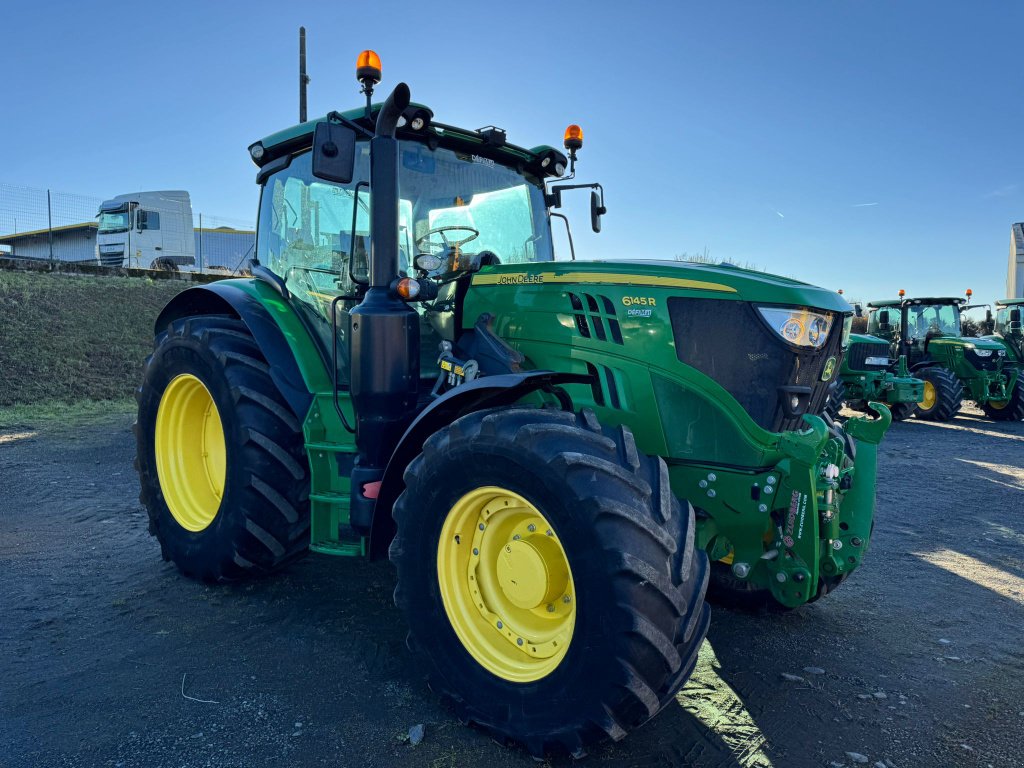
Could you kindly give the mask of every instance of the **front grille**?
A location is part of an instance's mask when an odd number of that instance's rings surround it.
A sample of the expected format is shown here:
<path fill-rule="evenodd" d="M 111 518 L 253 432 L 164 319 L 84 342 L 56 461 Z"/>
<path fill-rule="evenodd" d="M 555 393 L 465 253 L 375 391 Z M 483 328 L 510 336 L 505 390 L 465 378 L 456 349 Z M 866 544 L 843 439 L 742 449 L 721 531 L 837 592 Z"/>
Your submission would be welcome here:
<path fill-rule="evenodd" d="M 852 370 L 879 370 L 887 368 L 889 364 L 889 344 L 882 342 L 852 342 L 846 353 L 846 366 Z M 865 360 L 870 357 L 875 358 L 882 358 L 886 360 L 886 365 L 868 364 Z"/>
<path fill-rule="evenodd" d="M 99 261 L 102 266 L 121 266 L 124 258 L 124 243 L 119 244 L 105 244 L 99 246 Z"/>
<path fill-rule="evenodd" d="M 1000 356 L 999 351 L 995 349 L 990 356 L 986 357 L 979 356 L 974 349 L 964 348 L 964 357 L 975 369 L 982 370 L 993 371 L 1000 368 L 1000 363 L 1005 360 L 1005 356 Z"/>
<path fill-rule="evenodd" d="M 827 359 L 834 356 L 836 372 L 841 362 L 842 320 L 836 316 L 827 343 L 820 349 L 792 347 L 767 326 L 755 308 L 746 302 L 711 299 L 670 298 L 668 304 L 678 359 L 713 379 L 733 396 L 756 423 L 768 430 L 776 432 L 805 428 L 801 417 L 787 417 L 781 405 L 779 388 L 785 386 L 809 387 L 811 392 L 807 413 L 820 414 L 826 401 L 832 380 L 823 383 L 821 376 Z"/>

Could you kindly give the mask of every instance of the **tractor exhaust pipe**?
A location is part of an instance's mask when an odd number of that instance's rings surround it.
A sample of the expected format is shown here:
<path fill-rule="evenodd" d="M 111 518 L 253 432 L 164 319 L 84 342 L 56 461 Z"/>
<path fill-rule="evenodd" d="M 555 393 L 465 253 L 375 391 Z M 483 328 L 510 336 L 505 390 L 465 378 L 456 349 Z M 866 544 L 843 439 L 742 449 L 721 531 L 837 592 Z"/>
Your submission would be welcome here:
<path fill-rule="evenodd" d="M 403 83 L 396 87 L 378 113 L 375 134 L 370 142 L 371 154 L 370 188 L 372 201 L 370 231 L 369 287 L 363 299 L 349 314 L 350 365 L 351 375 L 350 393 L 356 416 L 356 442 L 358 454 L 351 478 L 350 520 L 354 529 L 365 534 L 371 527 L 379 483 L 395 446 L 415 413 L 419 394 L 420 331 L 417 313 L 391 290 L 391 285 L 398 278 L 399 190 L 398 178 L 399 143 L 395 135 L 399 118 L 410 102 L 410 89 Z"/>

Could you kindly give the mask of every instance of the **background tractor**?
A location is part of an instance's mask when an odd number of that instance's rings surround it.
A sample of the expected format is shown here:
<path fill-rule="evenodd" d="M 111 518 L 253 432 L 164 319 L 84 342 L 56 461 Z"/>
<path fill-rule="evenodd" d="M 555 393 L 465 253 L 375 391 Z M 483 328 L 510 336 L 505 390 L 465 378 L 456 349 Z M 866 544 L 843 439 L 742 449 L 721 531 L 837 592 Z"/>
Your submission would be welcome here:
<path fill-rule="evenodd" d="M 835 388 L 830 395 L 827 411 L 835 419 L 844 405 L 851 410 L 866 412 L 870 410 L 868 402 L 879 402 L 888 408 L 894 421 L 900 421 L 910 417 L 916 411 L 919 401 L 923 398 L 924 382 L 910 375 L 905 354 L 895 359 L 890 358 L 890 344 L 883 339 L 865 334 L 851 334 L 848 348 L 842 360 Z"/>
<path fill-rule="evenodd" d="M 993 334 L 985 338 L 1000 342 L 1005 347 L 1006 359 L 1005 368 L 1014 368 L 1017 372 L 1017 384 L 1013 388 L 1008 398 L 1004 400 L 989 400 L 986 412 L 992 418 L 1017 421 L 1024 420 L 1024 384 L 1019 377 L 1024 369 L 1024 327 L 1021 319 L 1024 306 L 1024 299 L 1004 299 L 995 303 L 995 314 L 987 319 L 986 324 Z"/>
<path fill-rule="evenodd" d="M 1012 399 L 1018 374 L 1014 367 L 1007 365 L 1007 350 L 1004 344 L 989 338 L 961 338 L 961 312 L 967 300 L 957 297 L 915 298 L 907 299 L 901 289 L 899 299 L 869 302 L 868 333 L 889 342 L 891 356 L 906 355 L 912 375 L 924 380 L 924 392 L 914 416 L 925 420 L 946 421 L 955 417 L 965 396 L 977 403 L 989 418 L 1003 420 L 1009 412 L 997 405 Z"/>
<path fill-rule="evenodd" d="M 466 720 L 523 743 L 536 756 L 553 749 L 578 754 L 599 737 L 620 738 L 672 701 L 692 670 L 710 618 L 703 596 L 710 577 L 721 595 L 794 607 L 823 596 L 859 566 L 868 545 L 874 508 L 876 449 L 890 418 L 852 419 L 842 428 L 820 416 L 847 340 L 851 309 L 837 294 L 788 279 L 730 267 L 651 261 L 555 261 L 550 223 L 566 191 L 588 189 L 595 232 L 605 209 L 601 185 L 570 183 L 583 135 L 577 125 L 566 130 L 565 149 L 517 147 L 500 128 L 468 130 L 441 123 L 400 84 L 381 106 L 370 102 L 381 68 L 375 53 L 363 52 L 358 63 L 367 106 L 287 128 L 250 146 L 261 192 L 253 279 L 227 280 L 186 290 L 166 305 L 156 322 L 156 340 L 138 396 L 138 466 L 143 500 L 164 555 L 190 576 L 218 582 L 271 573 L 311 551 L 342 556 L 390 557 L 398 572 L 395 596 L 436 691 Z"/>

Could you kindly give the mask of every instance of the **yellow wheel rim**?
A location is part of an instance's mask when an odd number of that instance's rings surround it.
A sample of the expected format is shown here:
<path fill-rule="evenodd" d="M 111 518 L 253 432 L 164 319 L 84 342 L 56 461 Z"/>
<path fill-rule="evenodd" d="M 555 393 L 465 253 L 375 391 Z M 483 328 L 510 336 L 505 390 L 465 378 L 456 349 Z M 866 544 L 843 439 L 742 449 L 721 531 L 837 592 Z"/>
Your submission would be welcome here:
<path fill-rule="evenodd" d="M 936 389 L 933 383 L 929 381 L 925 381 L 924 386 L 923 398 L 919 403 L 920 408 L 924 410 L 929 410 L 934 407 L 937 399 Z"/>
<path fill-rule="evenodd" d="M 226 447 L 223 427 L 217 408 L 209 391 L 200 379 L 190 374 L 182 374 L 172 380 L 163 393 L 157 413 L 155 432 L 155 453 L 159 483 L 165 501 L 174 519 L 185 529 L 195 532 L 202 531 L 212 523 L 219 509 L 224 490 L 226 474 Z"/>
<path fill-rule="evenodd" d="M 571 641 L 576 615 L 576 596 L 567 556 L 552 526 L 534 505 L 521 496 L 504 488 L 488 486 L 467 493 L 452 506 L 441 530 L 437 556 L 438 581 L 446 614 L 462 645 L 481 666 L 502 679 L 520 683 L 536 681 L 551 673 L 563 659 Z"/>

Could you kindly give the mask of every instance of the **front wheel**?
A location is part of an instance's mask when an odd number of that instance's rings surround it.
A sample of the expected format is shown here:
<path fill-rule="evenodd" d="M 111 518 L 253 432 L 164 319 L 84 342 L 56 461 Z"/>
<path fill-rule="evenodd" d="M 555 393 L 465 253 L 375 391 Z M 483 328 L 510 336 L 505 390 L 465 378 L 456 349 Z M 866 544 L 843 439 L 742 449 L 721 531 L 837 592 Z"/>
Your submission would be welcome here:
<path fill-rule="evenodd" d="M 143 384 L 138 390 L 137 449 L 136 465 L 141 485 L 140 500 L 149 513 L 150 531 L 158 538 L 164 558 L 173 561 L 185 575 L 209 581 L 227 581 L 274 572 L 307 552 L 309 539 L 308 466 L 300 424 L 270 378 L 269 366 L 243 321 L 223 316 L 198 316 L 178 320 L 157 337 L 154 353 L 146 362 Z"/>
<path fill-rule="evenodd" d="M 914 414 L 917 419 L 942 422 L 948 421 L 955 417 L 960 409 L 963 396 L 963 388 L 958 378 L 950 371 L 941 367 L 928 367 L 913 374 L 924 381 L 924 394 Z"/>
<path fill-rule="evenodd" d="M 710 618 L 704 602 L 708 567 L 706 555 L 694 548 L 693 510 L 673 497 L 663 461 L 639 453 L 629 429 L 601 429 L 593 415 L 512 407 L 468 414 L 429 438 L 405 474 L 406 489 L 393 508 L 398 531 L 389 551 L 399 575 L 394 599 L 410 624 L 410 648 L 419 649 L 433 686 L 463 720 L 475 722 L 497 736 L 523 743 L 535 757 L 556 750 L 582 756 L 588 744 L 607 737 L 618 740 L 670 702 L 691 673 Z"/>
<path fill-rule="evenodd" d="M 1017 421 L 1024 420 L 1024 382 L 1018 379 L 1009 398 L 1001 401 L 990 400 L 980 405 L 988 419 L 998 421 Z"/>

